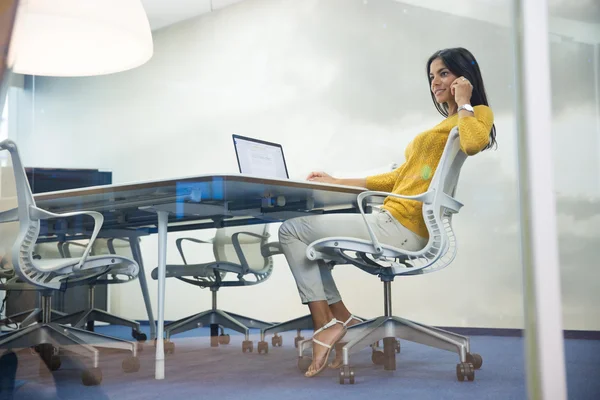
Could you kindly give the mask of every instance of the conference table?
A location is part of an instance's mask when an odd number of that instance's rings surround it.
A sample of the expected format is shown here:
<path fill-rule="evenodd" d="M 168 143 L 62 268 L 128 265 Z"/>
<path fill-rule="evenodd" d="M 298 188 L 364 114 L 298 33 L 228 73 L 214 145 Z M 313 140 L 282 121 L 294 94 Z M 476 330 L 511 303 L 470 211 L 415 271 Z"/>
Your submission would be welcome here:
<path fill-rule="evenodd" d="M 167 233 L 171 232 L 284 221 L 290 218 L 314 214 L 348 212 L 357 212 L 357 195 L 366 189 L 362 188 L 302 181 L 262 178 L 240 174 L 217 174 L 123 184 L 117 184 L 37 194 L 33 197 L 38 207 L 56 213 L 84 210 L 101 212 L 105 219 L 99 236 L 110 238 L 129 238 L 133 256 L 140 266 L 139 277 L 151 329 L 151 338 L 163 339 L 166 268 Z M 155 327 L 140 248 L 137 237 L 158 233 L 158 320 Z M 58 220 L 42 225 L 40 237 L 67 239 L 88 238 L 93 229 L 93 220 L 82 217 L 68 220 Z M 157 340 L 155 378 L 164 380 L 165 372 L 163 340 Z"/>

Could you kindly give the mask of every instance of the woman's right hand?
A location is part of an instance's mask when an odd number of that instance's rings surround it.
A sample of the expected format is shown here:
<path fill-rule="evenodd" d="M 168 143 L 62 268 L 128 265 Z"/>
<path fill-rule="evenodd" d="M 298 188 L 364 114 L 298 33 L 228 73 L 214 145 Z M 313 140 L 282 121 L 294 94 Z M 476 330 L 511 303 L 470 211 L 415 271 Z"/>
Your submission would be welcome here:
<path fill-rule="evenodd" d="M 309 181 L 317 182 L 326 183 L 336 184 L 338 180 L 335 178 L 324 172 L 319 171 L 321 172 L 311 172 L 306 179 Z"/>

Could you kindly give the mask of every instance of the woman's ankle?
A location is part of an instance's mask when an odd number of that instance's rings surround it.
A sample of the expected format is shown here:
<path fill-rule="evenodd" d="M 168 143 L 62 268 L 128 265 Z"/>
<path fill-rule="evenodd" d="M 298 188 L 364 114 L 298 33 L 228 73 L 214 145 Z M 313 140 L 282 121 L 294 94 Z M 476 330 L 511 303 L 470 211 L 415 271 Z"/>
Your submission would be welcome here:
<path fill-rule="evenodd" d="M 314 330 L 316 330 L 322 327 L 328 323 L 334 318 L 326 301 L 317 301 L 313 302 L 309 302 L 308 305 L 312 317 Z"/>
<path fill-rule="evenodd" d="M 330 308 L 331 312 L 335 318 L 343 322 L 347 321 L 352 315 L 343 302 L 340 300 L 339 302 L 333 303 L 329 305 L 329 310 Z"/>

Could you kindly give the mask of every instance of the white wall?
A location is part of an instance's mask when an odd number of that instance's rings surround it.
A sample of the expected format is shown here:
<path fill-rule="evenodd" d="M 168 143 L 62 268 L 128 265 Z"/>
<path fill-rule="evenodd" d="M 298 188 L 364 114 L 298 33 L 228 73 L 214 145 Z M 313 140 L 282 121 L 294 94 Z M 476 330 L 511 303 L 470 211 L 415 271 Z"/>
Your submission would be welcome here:
<path fill-rule="evenodd" d="M 392 161 L 402 162 L 404 148 L 415 135 L 441 121 L 429 98 L 425 64 L 429 55 L 441 48 L 459 45 L 470 49 L 478 58 L 496 120 L 500 149 L 475 156 L 465 164 L 457 197 L 467 205 L 455 219 L 460 251 L 453 266 L 433 275 L 399 279 L 393 285 L 394 312 L 426 323 L 457 326 L 522 327 L 522 284 L 520 263 L 512 76 L 513 56 L 508 28 L 386 0 L 373 1 L 353 0 L 248 0 L 234 6 L 157 31 L 154 56 L 148 64 L 135 70 L 106 77 L 62 79 L 38 78 L 29 81 L 21 102 L 18 141 L 26 164 L 39 167 L 87 167 L 113 170 L 114 182 L 120 182 L 238 171 L 230 135 L 238 133 L 284 144 L 290 177 L 303 179 L 310 170 L 325 170 L 340 176 L 362 176 L 386 168 Z M 555 107 L 557 153 L 556 174 L 561 242 L 561 265 L 564 271 L 565 326 L 569 329 L 600 329 L 598 269 L 593 262 L 600 236 L 597 226 L 585 219 L 598 214 L 600 182 L 596 179 L 575 179 L 573 173 L 580 169 L 598 171 L 598 135 L 588 124 L 597 106 L 592 98 L 579 99 L 593 73 L 581 66 L 589 46 L 553 44 L 554 77 L 569 71 L 571 86 L 563 86 L 557 78 Z M 307 313 L 296 294 L 294 282 L 283 257 L 277 257 L 273 278 L 255 287 L 221 290 L 220 308 L 270 321 L 280 321 Z M 350 266 L 340 266 L 333 271 L 348 307 L 356 314 L 368 317 L 383 313 L 381 282 Z M 210 307 L 210 292 L 170 279 L 167 283 L 166 319 L 175 319 Z M 146 319 L 138 284 L 133 283 L 112 289 L 112 310 L 130 318 Z M 142 249 L 148 277 L 157 260 L 156 236 L 143 238 Z M 168 263 L 180 262 L 173 243 L 179 236 L 211 237 L 211 231 L 169 235 Z M 155 308 L 156 283 L 148 279 Z M 208 258 L 211 252 L 198 250 L 197 261 Z M 568 108 L 574 97 L 579 100 L 577 108 Z M 591 141 L 595 146 L 580 146 Z"/>

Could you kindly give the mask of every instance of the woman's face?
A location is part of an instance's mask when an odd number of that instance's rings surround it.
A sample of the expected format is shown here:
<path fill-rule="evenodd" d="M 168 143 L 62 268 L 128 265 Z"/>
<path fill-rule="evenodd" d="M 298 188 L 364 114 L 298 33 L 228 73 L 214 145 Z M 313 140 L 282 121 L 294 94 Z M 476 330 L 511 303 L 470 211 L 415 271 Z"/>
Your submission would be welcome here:
<path fill-rule="evenodd" d="M 458 77 L 449 70 L 440 58 L 435 58 L 430 65 L 430 69 L 429 73 L 431 84 L 430 88 L 435 97 L 436 101 L 440 104 L 445 103 L 454 102 L 454 97 L 451 92 L 451 85 Z"/>

